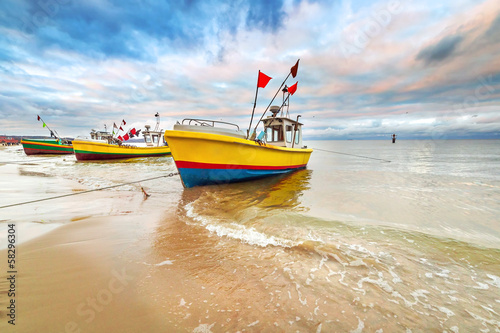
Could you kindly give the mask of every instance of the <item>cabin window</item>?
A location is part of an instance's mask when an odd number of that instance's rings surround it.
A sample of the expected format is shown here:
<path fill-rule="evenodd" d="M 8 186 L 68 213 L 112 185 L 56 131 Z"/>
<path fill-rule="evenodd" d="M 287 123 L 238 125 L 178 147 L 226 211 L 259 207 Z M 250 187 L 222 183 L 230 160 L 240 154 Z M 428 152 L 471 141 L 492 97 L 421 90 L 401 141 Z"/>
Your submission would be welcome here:
<path fill-rule="evenodd" d="M 145 139 L 146 143 L 151 143 L 151 138 L 148 134 L 148 136 L 145 136 Z"/>
<path fill-rule="evenodd" d="M 295 134 L 295 144 L 299 144 L 300 140 L 300 133 L 301 133 L 298 129 Z"/>
<path fill-rule="evenodd" d="M 155 135 L 153 137 L 153 143 L 158 143 L 158 137 L 159 136 Z"/>
<path fill-rule="evenodd" d="M 293 127 L 291 125 L 287 125 L 286 128 L 286 141 L 288 142 L 292 142 L 293 132 Z"/>
<path fill-rule="evenodd" d="M 266 129 L 266 141 L 269 142 L 283 141 L 284 140 L 283 137 L 282 126 L 271 126 Z"/>

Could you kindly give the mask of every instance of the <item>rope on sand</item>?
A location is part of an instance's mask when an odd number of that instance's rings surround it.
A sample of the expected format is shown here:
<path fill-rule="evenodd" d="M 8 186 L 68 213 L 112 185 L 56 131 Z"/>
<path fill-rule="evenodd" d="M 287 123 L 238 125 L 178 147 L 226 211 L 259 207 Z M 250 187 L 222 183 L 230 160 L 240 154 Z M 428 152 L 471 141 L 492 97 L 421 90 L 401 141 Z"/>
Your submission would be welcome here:
<path fill-rule="evenodd" d="M 114 188 L 128 185 L 143 182 L 157 179 L 167 177 L 172 177 L 176 175 L 178 175 L 178 173 L 169 173 L 169 174 L 136 181 L 125 183 L 109 186 L 101 188 L 89 190 L 73 193 L 56 196 L 29 201 L 12 204 L 3 206 L 0 206 L 0 209 L 17 206 L 43 201 L 55 199 L 72 196 L 97 191 Z"/>
<path fill-rule="evenodd" d="M 31 161 L 0 161 L 0 164 L 32 164 L 41 161 L 54 159 L 52 158 L 46 158 L 42 159 L 38 159 Z"/>

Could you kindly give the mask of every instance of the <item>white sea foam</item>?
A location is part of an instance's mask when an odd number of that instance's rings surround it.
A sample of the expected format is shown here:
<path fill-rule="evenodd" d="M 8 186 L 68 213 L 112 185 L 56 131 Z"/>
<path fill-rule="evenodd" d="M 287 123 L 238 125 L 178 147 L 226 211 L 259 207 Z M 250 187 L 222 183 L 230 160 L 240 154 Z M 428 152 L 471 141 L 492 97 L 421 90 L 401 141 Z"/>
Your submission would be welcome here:
<path fill-rule="evenodd" d="M 358 317 L 358 326 L 355 330 L 351 330 L 350 333 L 361 333 L 363 330 L 364 326 L 364 322 Z"/>
<path fill-rule="evenodd" d="M 487 281 L 488 284 L 495 286 L 499 288 L 500 288 L 500 277 L 491 274 L 487 274 L 487 276 L 493 281 Z"/>
<path fill-rule="evenodd" d="M 185 206 L 187 216 L 203 225 L 206 229 L 220 237 L 225 236 L 231 238 L 240 240 L 245 243 L 264 247 L 271 245 L 272 246 L 277 246 L 289 248 L 302 244 L 302 241 L 294 241 L 271 235 L 268 235 L 258 231 L 253 227 L 248 227 L 235 223 L 223 224 L 215 218 L 210 218 L 204 217 L 194 211 L 195 210 L 191 202 Z"/>
<path fill-rule="evenodd" d="M 440 309 L 438 310 L 446 314 L 448 318 L 455 315 L 455 313 L 447 308 L 442 306 L 437 308 Z"/>
<path fill-rule="evenodd" d="M 160 263 L 154 265 L 156 266 L 171 265 L 173 264 L 173 260 L 166 260 Z"/>
<path fill-rule="evenodd" d="M 216 324 L 214 323 L 210 324 L 201 324 L 194 329 L 193 332 L 194 333 L 212 333 L 211 328 Z"/>

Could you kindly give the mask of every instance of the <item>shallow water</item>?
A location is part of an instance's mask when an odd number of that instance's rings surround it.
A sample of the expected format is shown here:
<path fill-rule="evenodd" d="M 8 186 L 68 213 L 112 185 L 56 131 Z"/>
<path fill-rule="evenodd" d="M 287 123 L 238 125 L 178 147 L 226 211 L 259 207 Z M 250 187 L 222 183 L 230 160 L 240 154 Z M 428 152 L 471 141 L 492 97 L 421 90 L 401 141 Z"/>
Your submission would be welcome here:
<path fill-rule="evenodd" d="M 3 227 L 11 220 L 19 224 L 42 224 L 48 227 L 94 216 L 155 210 L 161 213 L 165 206 L 177 208 L 165 212 L 165 218 L 155 222 L 150 239 L 151 253 L 161 265 L 149 265 L 149 278 L 142 281 L 141 286 L 152 301 L 165 311 L 179 329 L 190 331 L 216 331 L 417 332 L 500 332 L 500 145 L 498 140 L 399 141 L 395 144 L 383 141 L 333 141 L 309 142 L 308 146 L 317 149 L 312 155 L 307 169 L 283 176 L 244 183 L 183 189 L 177 176 L 160 178 L 144 182 L 10 208 L 2 208 Z M 3 205 L 95 189 L 166 175 L 176 171 L 172 159 L 168 157 L 107 163 L 78 163 L 73 156 L 27 157 L 19 147 L 0 149 L 1 190 Z M 152 196 L 141 204 L 135 199 L 141 186 Z M 173 282 L 169 274 L 175 269 L 181 281 Z"/>

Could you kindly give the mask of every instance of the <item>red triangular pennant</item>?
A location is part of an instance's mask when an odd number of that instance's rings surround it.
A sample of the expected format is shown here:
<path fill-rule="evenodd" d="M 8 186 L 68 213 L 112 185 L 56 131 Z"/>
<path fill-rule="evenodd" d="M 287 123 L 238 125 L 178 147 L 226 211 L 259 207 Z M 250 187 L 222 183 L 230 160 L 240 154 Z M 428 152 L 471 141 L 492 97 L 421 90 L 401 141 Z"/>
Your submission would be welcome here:
<path fill-rule="evenodd" d="M 296 92 L 297 88 L 298 81 L 297 83 L 296 81 L 296 83 L 288 88 L 288 92 L 292 95 Z"/>
<path fill-rule="evenodd" d="M 263 73 L 259 70 L 258 80 L 257 87 L 260 88 L 265 88 L 266 86 L 272 78 Z"/>
<path fill-rule="evenodd" d="M 297 62 L 291 69 L 291 73 L 293 78 L 295 78 L 297 74 L 299 64 L 299 60 L 301 59 L 297 60 Z"/>

